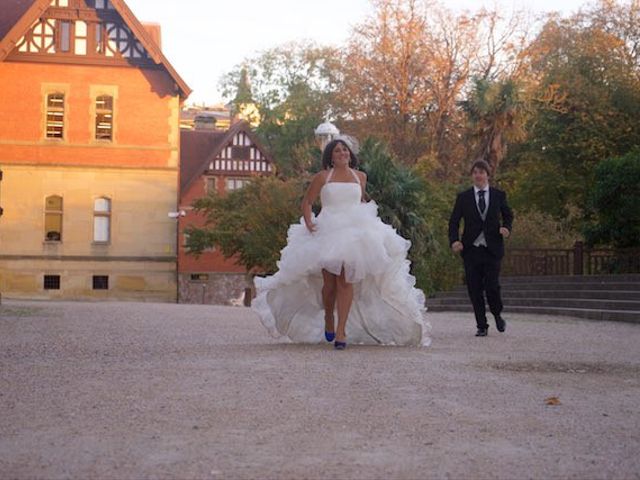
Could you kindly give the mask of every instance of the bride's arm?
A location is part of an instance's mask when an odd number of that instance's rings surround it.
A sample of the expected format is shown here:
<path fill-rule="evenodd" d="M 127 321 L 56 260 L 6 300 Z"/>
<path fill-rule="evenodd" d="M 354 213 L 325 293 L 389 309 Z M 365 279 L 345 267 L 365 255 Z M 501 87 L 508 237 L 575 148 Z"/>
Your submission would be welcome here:
<path fill-rule="evenodd" d="M 366 190 L 367 177 L 366 173 L 361 171 L 357 171 L 357 173 L 358 177 L 359 175 L 362 192 L 361 201 L 364 202 L 368 201 L 369 199 L 367 195 Z"/>
<path fill-rule="evenodd" d="M 315 231 L 315 226 L 312 222 L 311 218 L 312 212 L 312 206 L 318 198 L 321 189 L 324 183 L 326 172 L 322 171 L 315 174 L 305 194 L 301 205 L 304 219 L 307 229 L 311 232 Z"/>

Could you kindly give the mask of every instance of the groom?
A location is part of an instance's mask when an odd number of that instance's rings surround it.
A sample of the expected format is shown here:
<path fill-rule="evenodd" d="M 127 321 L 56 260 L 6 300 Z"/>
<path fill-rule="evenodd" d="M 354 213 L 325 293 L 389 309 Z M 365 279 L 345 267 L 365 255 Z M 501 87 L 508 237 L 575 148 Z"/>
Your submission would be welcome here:
<path fill-rule="evenodd" d="M 449 239 L 452 250 L 463 257 L 468 294 L 473 305 L 477 326 L 476 336 L 487 336 L 488 328 L 485 308 L 484 291 L 491 311 L 495 318 L 497 330 L 504 333 L 507 324 L 501 316 L 503 306 L 500 294 L 499 274 L 501 260 L 504 254 L 504 238 L 508 238 L 511 232 L 513 216 L 504 192 L 489 186 L 489 164 L 483 160 L 476 160 L 471 169 L 473 187 L 458 194 L 454 208 L 449 221 Z M 461 218 L 465 220 L 462 241 L 459 238 L 459 226 Z"/>

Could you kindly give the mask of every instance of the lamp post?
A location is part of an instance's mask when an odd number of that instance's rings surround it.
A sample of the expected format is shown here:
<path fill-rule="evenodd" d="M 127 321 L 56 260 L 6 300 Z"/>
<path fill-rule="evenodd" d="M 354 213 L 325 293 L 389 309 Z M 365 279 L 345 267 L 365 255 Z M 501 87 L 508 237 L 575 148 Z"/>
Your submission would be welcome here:
<path fill-rule="evenodd" d="M 180 274 L 179 269 L 180 247 L 180 219 L 186 216 L 186 211 L 179 208 L 179 204 L 177 211 L 168 212 L 168 217 L 176 220 L 176 270 L 175 274 L 176 288 L 176 304 L 180 303 L 179 302 L 180 294 Z"/>

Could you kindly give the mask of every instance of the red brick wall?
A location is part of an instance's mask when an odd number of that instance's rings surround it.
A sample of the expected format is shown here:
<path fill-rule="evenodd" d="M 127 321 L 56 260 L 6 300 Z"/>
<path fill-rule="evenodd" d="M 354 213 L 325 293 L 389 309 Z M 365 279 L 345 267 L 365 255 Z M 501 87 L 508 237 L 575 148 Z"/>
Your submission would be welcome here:
<path fill-rule="evenodd" d="M 0 67 L 0 90 L 2 94 L 0 105 L 0 139 L 14 144 L 0 143 L 0 157 L 4 163 L 77 164 L 104 166 L 166 167 L 169 159 L 170 107 L 174 95 L 170 77 L 164 71 L 104 66 L 93 66 L 16 62 L 1 62 Z M 115 143 L 98 147 L 92 137 L 92 122 L 90 85 L 118 86 L 118 94 L 115 103 Z M 69 86 L 65 109 L 66 142 L 61 142 L 44 138 L 44 108 L 45 100 L 41 85 L 45 84 L 65 84 Z M 121 148 L 117 147 L 142 147 L 138 148 Z"/>
<path fill-rule="evenodd" d="M 199 227 L 204 225 L 204 217 L 187 208 L 193 203 L 193 201 L 206 195 L 204 177 L 198 177 L 191 185 L 185 193 L 181 195 L 180 204 L 180 208 L 185 210 L 187 215 L 179 220 L 178 270 L 180 273 L 195 272 L 210 272 L 243 273 L 247 271 L 244 267 L 236 264 L 232 259 L 226 260 L 219 251 L 205 252 L 198 257 L 186 253 L 184 246 L 184 229 L 191 225 Z M 224 176 L 219 176 L 216 181 L 216 186 L 218 193 L 223 194 L 225 181 Z"/>

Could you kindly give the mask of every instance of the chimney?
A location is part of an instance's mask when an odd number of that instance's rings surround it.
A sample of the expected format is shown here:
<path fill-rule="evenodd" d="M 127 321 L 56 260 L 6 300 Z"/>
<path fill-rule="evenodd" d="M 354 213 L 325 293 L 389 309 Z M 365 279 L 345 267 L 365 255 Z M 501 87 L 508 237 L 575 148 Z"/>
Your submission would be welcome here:
<path fill-rule="evenodd" d="M 195 116 L 194 121 L 194 129 L 201 131 L 203 130 L 208 131 L 212 131 L 216 130 L 216 126 L 217 120 L 214 115 L 207 112 L 201 112 Z"/>

